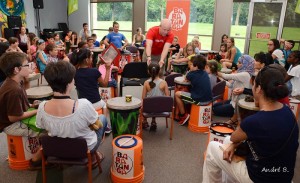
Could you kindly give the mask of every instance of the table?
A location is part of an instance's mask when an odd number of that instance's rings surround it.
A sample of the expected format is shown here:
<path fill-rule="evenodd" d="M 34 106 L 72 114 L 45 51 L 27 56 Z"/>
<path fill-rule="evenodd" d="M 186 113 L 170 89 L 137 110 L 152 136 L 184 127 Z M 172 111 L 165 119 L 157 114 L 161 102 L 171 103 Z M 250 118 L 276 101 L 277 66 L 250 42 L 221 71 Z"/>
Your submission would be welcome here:
<path fill-rule="evenodd" d="M 174 62 L 174 61 L 171 63 L 173 67 L 173 72 L 181 73 L 182 74 L 186 74 L 188 67 L 188 63 L 186 62 Z"/>
<path fill-rule="evenodd" d="M 125 97 L 116 97 L 107 100 L 107 107 L 109 110 L 111 122 L 113 137 L 114 138 L 121 135 L 127 134 L 131 134 L 135 135 L 140 133 L 140 125 L 138 120 L 139 114 L 139 110 L 141 106 L 141 100 L 137 98 L 133 97 L 131 102 L 127 102 L 125 101 Z"/>
<path fill-rule="evenodd" d="M 180 76 L 182 77 L 177 77 L 174 79 L 175 85 L 174 97 L 175 115 L 175 119 L 179 119 L 178 113 L 179 115 L 179 110 L 176 104 L 175 95 L 176 92 L 179 91 L 189 92 L 190 91 L 189 86 L 190 88 L 191 83 L 184 78 L 186 77 Z"/>
<path fill-rule="evenodd" d="M 45 100 L 50 99 L 53 95 L 53 91 L 50 86 L 40 86 L 36 87 L 30 88 L 26 90 L 27 96 L 27 97 L 31 102 L 35 100 Z"/>
<path fill-rule="evenodd" d="M 241 121 L 246 118 L 246 117 L 254 114 L 260 110 L 259 107 L 255 106 L 255 102 L 246 102 L 244 98 L 239 100 L 238 101 L 238 107 L 237 105 L 238 109 L 237 108 L 238 112 L 238 116 L 240 117 Z"/>

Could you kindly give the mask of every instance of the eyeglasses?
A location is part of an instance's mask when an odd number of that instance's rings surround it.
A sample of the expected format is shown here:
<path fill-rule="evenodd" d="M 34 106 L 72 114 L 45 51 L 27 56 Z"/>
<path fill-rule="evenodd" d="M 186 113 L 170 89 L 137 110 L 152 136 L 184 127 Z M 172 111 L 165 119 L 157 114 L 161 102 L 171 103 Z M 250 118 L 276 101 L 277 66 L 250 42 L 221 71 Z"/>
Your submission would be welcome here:
<path fill-rule="evenodd" d="M 28 64 L 24 64 L 26 65 L 22 65 L 19 67 L 29 67 L 31 65 Z"/>
<path fill-rule="evenodd" d="M 187 51 L 193 51 L 193 49 L 187 49 Z"/>

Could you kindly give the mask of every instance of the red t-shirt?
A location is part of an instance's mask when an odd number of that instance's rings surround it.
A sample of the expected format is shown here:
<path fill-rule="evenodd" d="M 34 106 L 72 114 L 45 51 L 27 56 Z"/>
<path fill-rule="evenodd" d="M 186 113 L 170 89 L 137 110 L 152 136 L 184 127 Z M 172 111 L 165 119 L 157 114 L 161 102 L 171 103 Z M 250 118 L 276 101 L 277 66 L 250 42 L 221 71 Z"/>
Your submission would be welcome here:
<path fill-rule="evenodd" d="M 154 55 L 160 55 L 162 52 L 164 45 L 166 42 L 172 44 L 174 36 L 175 35 L 171 32 L 170 32 L 165 36 L 160 35 L 159 32 L 159 26 L 155 26 L 155 27 L 150 28 L 147 33 L 146 38 L 147 39 L 153 40 L 152 49 L 151 54 Z"/>

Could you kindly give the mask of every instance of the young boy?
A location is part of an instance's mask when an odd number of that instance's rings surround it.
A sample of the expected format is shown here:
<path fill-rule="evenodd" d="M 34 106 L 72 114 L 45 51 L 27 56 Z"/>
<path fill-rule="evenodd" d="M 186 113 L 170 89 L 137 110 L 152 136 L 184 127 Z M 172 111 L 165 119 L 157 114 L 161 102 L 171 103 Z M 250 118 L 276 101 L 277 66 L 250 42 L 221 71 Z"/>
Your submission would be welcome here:
<path fill-rule="evenodd" d="M 29 136 L 34 137 L 39 134 L 27 128 L 25 124 L 21 123 L 21 120 L 28 118 L 37 114 L 37 110 L 27 111 L 29 107 L 36 107 L 39 101 L 34 101 L 34 104 L 29 104 L 25 90 L 26 79 L 32 71 L 29 66 L 26 54 L 18 52 L 9 52 L 2 55 L 0 59 L 0 67 L 7 77 L 3 84 L 0 88 L 0 104 L 1 108 L 0 113 L 0 132 L 4 131 L 7 134 L 15 136 Z"/>
<path fill-rule="evenodd" d="M 93 49 L 94 47 L 94 39 L 92 37 L 88 37 L 87 40 L 88 47 L 89 49 Z"/>
<path fill-rule="evenodd" d="M 100 47 L 100 44 L 98 40 L 97 42 L 97 35 L 96 34 L 92 34 L 91 36 L 93 39 L 94 43 L 94 47 Z"/>
<path fill-rule="evenodd" d="M 172 50 L 172 55 L 174 55 L 178 53 L 180 49 L 180 45 L 178 43 L 178 38 L 179 37 L 175 36 L 174 37 L 172 44 L 169 49 L 171 52 Z"/>
<path fill-rule="evenodd" d="M 5 51 L 8 52 L 23 52 L 19 47 L 19 42 L 17 38 L 15 37 L 10 37 L 9 40 L 9 44 L 10 44 L 9 48 Z"/>
<path fill-rule="evenodd" d="M 207 62 L 205 58 L 201 55 L 193 56 L 190 62 L 193 64 L 189 64 L 190 70 L 190 72 L 186 75 L 186 79 L 191 82 L 191 86 L 190 93 L 189 92 L 177 91 L 175 94 L 175 98 L 177 106 L 179 109 L 179 123 L 180 125 L 184 125 L 189 119 L 190 115 L 185 111 L 184 103 L 183 102 L 191 103 L 192 104 L 203 105 L 208 104 L 212 99 L 212 94 L 209 77 L 205 70 L 204 70 Z"/>

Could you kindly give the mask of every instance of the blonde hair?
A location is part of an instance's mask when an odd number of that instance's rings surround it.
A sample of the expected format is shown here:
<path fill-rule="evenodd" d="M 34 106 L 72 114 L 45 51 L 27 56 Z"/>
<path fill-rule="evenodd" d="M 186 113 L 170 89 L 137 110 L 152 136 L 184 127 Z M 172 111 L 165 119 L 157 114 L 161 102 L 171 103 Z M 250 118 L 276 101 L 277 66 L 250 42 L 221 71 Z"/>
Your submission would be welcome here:
<path fill-rule="evenodd" d="M 193 51 L 193 54 L 195 54 L 195 48 L 196 48 L 194 44 L 192 42 L 188 42 L 190 43 L 186 43 L 188 44 L 184 47 L 183 52 L 184 57 L 188 57 L 189 56 L 187 52 L 188 47 L 192 47 Z"/>

